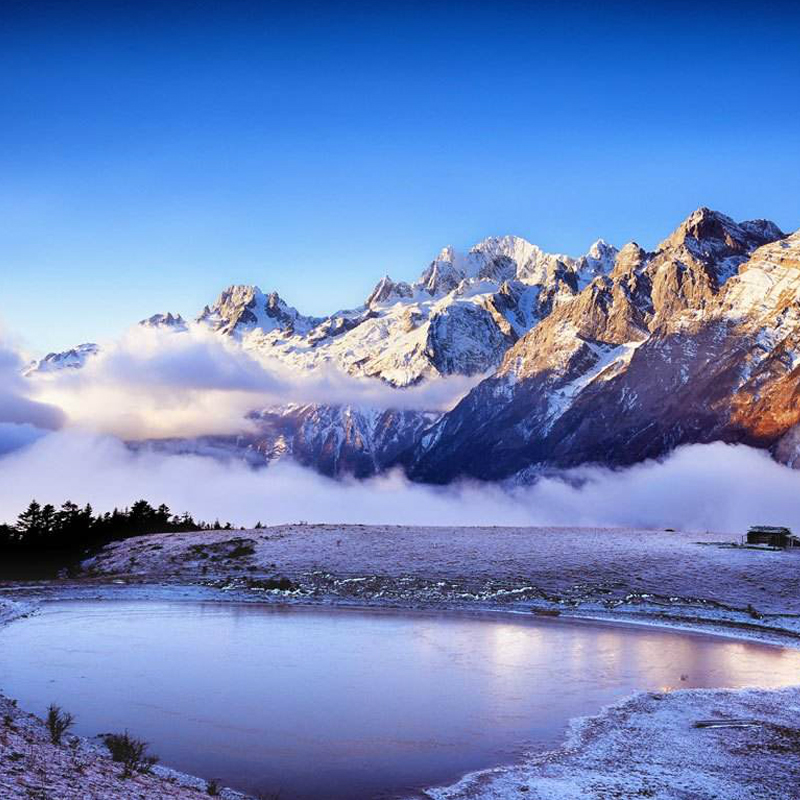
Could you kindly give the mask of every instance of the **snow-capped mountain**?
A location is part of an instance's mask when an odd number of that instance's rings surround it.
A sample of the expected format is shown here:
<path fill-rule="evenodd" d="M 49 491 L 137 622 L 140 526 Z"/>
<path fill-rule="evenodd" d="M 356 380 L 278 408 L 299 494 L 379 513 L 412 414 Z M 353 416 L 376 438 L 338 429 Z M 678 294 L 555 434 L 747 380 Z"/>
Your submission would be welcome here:
<path fill-rule="evenodd" d="M 449 412 L 389 411 L 338 406 L 291 404 L 253 414 L 260 432 L 244 439 L 215 442 L 214 447 L 244 450 L 256 461 L 288 456 L 333 475 L 344 471 L 364 476 L 401 463 L 414 479 L 441 483 L 463 475 L 487 479 L 525 479 L 540 471 L 591 462 L 626 464 L 662 454 L 682 443 L 722 440 L 769 448 L 778 459 L 800 467 L 800 232 L 788 236 L 765 219 L 738 223 L 718 212 L 700 207 L 650 253 L 632 241 L 618 250 L 600 239 L 580 258 L 548 253 L 516 236 L 488 238 L 462 254 L 446 246 L 413 282 L 381 278 L 362 305 L 321 318 L 304 315 L 273 293 L 268 295 L 255 286 L 230 286 L 190 324 L 173 315 L 157 315 L 141 324 L 181 331 L 198 324 L 254 353 L 274 357 L 293 370 L 310 371 L 332 366 L 355 377 L 377 379 L 399 389 L 451 375 L 489 375 Z M 31 371 L 81 365 L 70 354 L 51 354 Z"/>
<path fill-rule="evenodd" d="M 146 319 L 140 321 L 139 325 L 144 328 L 157 329 L 166 329 L 178 332 L 186 331 L 188 327 L 187 323 L 180 314 L 174 315 L 171 313 L 157 313 Z"/>
<path fill-rule="evenodd" d="M 228 287 L 211 306 L 206 306 L 198 317 L 197 322 L 207 325 L 217 332 L 244 340 L 256 332 L 262 337 L 274 332 L 301 336 L 306 334 L 322 320 L 303 316 L 294 308 L 288 305 L 274 292 L 266 296 L 257 286 L 247 286 L 239 285 Z"/>
<path fill-rule="evenodd" d="M 628 464 L 663 454 L 681 443 L 721 440 L 782 449 L 787 436 L 793 441 L 800 413 L 797 397 L 800 356 L 800 232 L 786 238 L 774 224 L 760 220 L 738 224 L 723 215 L 701 207 L 651 254 L 631 243 L 622 249 L 610 274 L 596 278 L 570 302 L 560 306 L 508 350 L 496 374 L 479 385 L 424 435 L 406 461 L 414 478 L 439 482 L 461 475 L 492 479 L 531 474 L 545 467 L 568 467 L 583 463 Z"/>
<path fill-rule="evenodd" d="M 400 456 L 414 446 L 424 432 L 440 417 L 442 413 L 411 410 L 392 410 L 336 405 L 290 403 L 284 406 L 272 407 L 249 415 L 257 431 L 248 434 L 206 436 L 189 439 L 171 439 L 151 440 L 132 444 L 138 449 L 147 448 L 167 453 L 204 455 L 222 459 L 242 459 L 255 467 L 282 459 L 291 459 L 331 477 L 346 474 L 360 478 L 372 476 L 397 463 Z"/>
<path fill-rule="evenodd" d="M 267 461 L 290 456 L 305 466 L 311 466 L 328 475 L 346 473 L 361 477 L 366 477 L 380 472 L 397 461 L 439 417 L 439 413 L 408 410 L 388 410 L 312 404 L 300 405 L 290 404 L 284 407 L 268 409 L 256 415 L 260 431 L 248 441 L 247 447 L 263 455 Z"/>
<path fill-rule="evenodd" d="M 397 282 L 384 275 L 362 305 L 321 318 L 303 315 L 275 293 L 265 294 L 258 286 L 234 285 L 225 289 L 214 303 L 205 307 L 194 322 L 240 343 L 245 349 L 280 360 L 295 369 L 312 370 L 328 363 L 353 376 L 378 378 L 398 388 L 450 374 L 473 375 L 497 368 L 506 350 L 559 303 L 569 300 L 594 278 L 607 273 L 613 265 L 618 251 L 599 239 L 582 258 L 549 254 L 518 236 L 488 238 L 462 254 L 446 246 L 413 283 Z M 160 313 L 138 323 L 144 327 L 184 331 L 188 326 L 181 314 Z M 69 359 L 67 353 L 47 356 L 48 360 Z"/>
<path fill-rule="evenodd" d="M 81 368 L 85 365 L 86 361 L 100 352 L 99 344 L 94 343 L 84 343 L 66 351 L 58 352 L 51 352 L 41 359 L 33 361 L 23 370 L 23 374 L 29 377 L 35 374 L 49 373 L 63 369 L 72 369 Z"/>
<path fill-rule="evenodd" d="M 245 349 L 272 356 L 297 369 L 310 370 L 329 363 L 353 376 L 378 378 L 394 386 L 402 387 L 449 374 L 474 375 L 496 368 L 508 348 L 559 301 L 570 298 L 593 277 L 610 269 L 617 251 L 602 241 L 595 243 L 588 254 L 578 259 L 548 254 L 519 237 L 509 236 L 484 240 L 464 255 L 445 247 L 414 283 L 396 282 L 384 275 L 363 305 L 322 319 L 304 316 L 274 293 L 266 295 L 256 286 L 230 286 L 197 319 L 221 334 L 236 338 Z"/>

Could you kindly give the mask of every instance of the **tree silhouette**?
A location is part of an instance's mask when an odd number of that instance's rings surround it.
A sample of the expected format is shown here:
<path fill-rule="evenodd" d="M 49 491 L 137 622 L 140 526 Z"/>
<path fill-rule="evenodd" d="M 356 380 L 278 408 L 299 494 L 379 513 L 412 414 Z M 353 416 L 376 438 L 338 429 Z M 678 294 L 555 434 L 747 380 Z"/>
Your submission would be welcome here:
<path fill-rule="evenodd" d="M 110 542 L 137 536 L 158 533 L 175 533 L 211 529 L 211 525 L 196 521 L 188 511 L 178 516 L 173 514 L 165 503 L 154 508 L 147 500 L 139 499 L 128 508 L 95 515 L 90 504 L 81 508 L 70 500 L 65 501 L 58 510 L 51 504 L 42 505 L 36 500 L 32 500 L 13 525 L 0 524 L 0 573 L 4 564 L 9 565 L 9 556 L 25 559 L 34 564 L 48 562 L 54 568 L 68 566 L 87 557 Z M 232 527 L 230 523 L 223 525 L 217 520 L 212 527 L 228 530 Z"/>

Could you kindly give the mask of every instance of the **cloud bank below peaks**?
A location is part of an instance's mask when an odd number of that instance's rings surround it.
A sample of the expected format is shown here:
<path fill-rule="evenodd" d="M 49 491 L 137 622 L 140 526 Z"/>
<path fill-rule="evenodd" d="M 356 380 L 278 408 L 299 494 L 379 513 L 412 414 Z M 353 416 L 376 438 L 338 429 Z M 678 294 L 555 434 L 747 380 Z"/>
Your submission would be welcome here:
<path fill-rule="evenodd" d="M 722 443 L 681 447 L 663 462 L 650 461 L 621 471 L 591 467 L 544 479 L 532 486 L 507 489 L 498 485 L 463 482 L 442 488 L 412 483 L 398 472 L 366 480 L 333 480 L 288 461 L 275 463 L 264 469 L 254 469 L 239 460 L 224 461 L 193 455 L 170 455 L 146 449 L 132 450 L 116 438 L 67 430 L 47 436 L 14 453 L 0 457 L 0 520 L 12 520 L 33 496 L 41 502 L 59 503 L 68 498 L 82 504 L 90 501 L 99 511 L 125 506 L 141 497 L 208 520 L 224 519 L 240 525 L 277 524 L 299 521 L 354 524 L 564 526 L 657 528 L 670 527 L 687 530 L 710 530 L 737 537 L 752 523 L 800 525 L 800 473 L 780 465 L 762 451 Z"/>
<path fill-rule="evenodd" d="M 62 410 L 55 405 L 39 401 L 33 397 L 33 388 L 20 373 L 24 363 L 21 356 L 0 338 L 0 454 L 10 451 L 33 441 L 50 431 L 59 429 L 66 421 L 66 417 Z"/>
<path fill-rule="evenodd" d="M 422 387 L 398 390 L 374 380 L 357 380 L 333 370 L 297 375 L 275 361 L 265 361 L 218 336 L 194 328 L 187 334 L 137 329 L 87 362 L 83 370 L 67 369 L 26 379 L 20 375 L 23 361 L 14 348 L 0 342 L 0 520 L 12 520 L 32 497 L 57 504 L 68 498 L 104 510 L 128 504 L 141 497 L 208 519 L 221 518 L 237 523 L 323 522 L 438 525 L 561 525 L 663 527 L 742 533 L 751 523 L 800 525 L 800 473 L 778 464 L 764 451 L 719 443 L 681 447 L 663 461 L 651 461 L 620 470 L 586 466 L 523 488 L 462 482 L 443 488 L 411 483 L 398 472 L 363 481 L 330 479 L 285 460 L 258 471 L 237 460 L 223 461 L 199 455 L 177 455 L 126 446 L 122 440 L 246 431 L 248 411 L 291 402 L 430 409 L 451 405 L 479 379 L 441 380 Z"/>
<path fill-rule="evenodd" d="M 418 387 L 398 390 L 376 379 L 354 378 L 333 367 L 298 373 L 275 359 L 265 358 L 197 325 L 184 332 L 142 328 L 131 329 L 121 340 L 106 346 L 81 369 L 66 369 L 36 375 L 29 379 L 37 400 L 62 409 L 68 425 L 129 440 L 243 433 L 253 429 L 247 413 L 276 405 L 317 403 L 375 408 L 442 410 L 452 407 L 483 376 L 444 378 Z"/>

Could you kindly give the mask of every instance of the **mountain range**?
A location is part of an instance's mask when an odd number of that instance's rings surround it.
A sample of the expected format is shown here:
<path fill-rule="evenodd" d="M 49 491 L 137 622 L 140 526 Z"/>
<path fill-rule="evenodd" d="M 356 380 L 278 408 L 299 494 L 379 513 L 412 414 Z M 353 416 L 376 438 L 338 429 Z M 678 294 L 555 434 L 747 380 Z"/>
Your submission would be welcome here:
<path fill-rule="evenodd" d="M 451 409 L 379 409 L 350 406 L 294 403 L 252 411 L 257 434 L 150 443 L 154 446 L 243 455 L 256 464 L 290 456 L 329 475 L 349 473 L 364 477 L 399 465 L 415 480 L 442 484 L 457 478 L 528 481 L 545 471 L 590 463 L 625 465 L 666 454 L 680 444 L 722 440 L 768 449 L 777 460 L 800 467 L 800 231 L 788 236 L 767 219 L 738 222 L 719 212 L 699 207 L 650 253 L 632 241 L 619 250 L 600 239 L 580 258 L 548 253 L 519 237 L 487 238 L 463 254 L 445 247 L 413 283 L 383 276 L 361 306 L 321 318 L 304 315 L 277 295 L 252 286 L 229 286 L 190 323 L 178 314 L 157 314 L 139 324 L 183 333 L 193 325 L 203 326 L 255 355 L 273 357 L 297 373 L 311 373 L 326 367 L 403 390 L 456 375 L 473 377 L 478 384 Z M 29 378 L 61 368 L 79 369 L 102 350 L 86 343 L 64 353 L 52 353 L 27 368 Z"/>

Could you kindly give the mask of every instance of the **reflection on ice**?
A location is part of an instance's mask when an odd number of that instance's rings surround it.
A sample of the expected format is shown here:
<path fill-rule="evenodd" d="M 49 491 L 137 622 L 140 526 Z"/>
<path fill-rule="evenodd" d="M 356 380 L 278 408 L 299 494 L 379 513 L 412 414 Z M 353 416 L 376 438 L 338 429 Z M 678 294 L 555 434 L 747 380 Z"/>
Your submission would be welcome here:
<path fill-rule="evenodd" d="M 78 602 L 51 603 L 39 616 L 17 622 L 0 631 L 0 685 L 25 708 L 40 713 L 53 700 L 75 714 L 82 734 L 125 729 L 149 741 L 165 763 L 252 792 L 281 792 L 281 798 L 367 798 L 455 780 L 465 772 L 514 760 L 524 749 L 556 746 L 570 718 L 591 713 L 639 689 L 760 686 L 771 687 L 795 683 L 800 672 L 800 652 L 658 630 L 515 616 L 489 617 L 333 610 L 189 602 Z"/>

